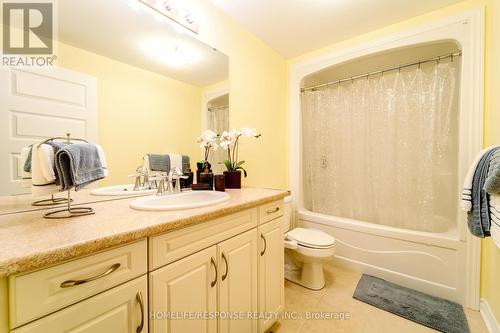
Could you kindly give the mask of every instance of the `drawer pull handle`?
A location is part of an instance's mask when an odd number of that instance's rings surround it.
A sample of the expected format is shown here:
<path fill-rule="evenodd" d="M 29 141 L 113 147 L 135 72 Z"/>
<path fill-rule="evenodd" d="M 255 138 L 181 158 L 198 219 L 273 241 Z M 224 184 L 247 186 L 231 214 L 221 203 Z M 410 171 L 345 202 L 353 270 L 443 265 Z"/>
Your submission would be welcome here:
<path fill-rule="evenodd" d="M 142 332 L 144 325 L 144 315 L 145 317 L 144 308 L 144 304 L 142 294 L 143 293 L 139 292 L 136 295 L 136 299 L 138 302 L 140 307 L 141 313 L 141 321 L 139 326 L 137 327 L 136 332 L 137 333 L 138 333 Z"/>
<path fill-rule="evenodd" d="M 214 258 L 212 256 L 211 259 L 211 263 L 214 267 L 215 271 L 215 277 L 213 281 L 211 283 L 211 287 L 214 287 L 217 282 L 218 274 L 217 270 L 217 266 Z"/>
<path fill-rule="evenodd" d="M 223 251 L 222 253 L 222 259 L 224 260 L 225 264 L 225 272 L 222 276 L 222 281 L 223 281 L 227 278 L 228 272 L 228 264 L 227 259 Z"/>
<path fill-rule="evenodd" d="M 265 253 L 267 248 L 267 243 L 266 239 L 262 233 L 261 236 L 261 237 L 264 242 L 264 248 L 260 253 L 260 254 L 262 257 Z"/>
<path fill-rule="evenodd" d="M 267 210 L 266 213 L 269 214 L 275 213 L 279 211 L 280 209 L 279 207 L 275 207 L 277 208 Z"/>
<path fill-rule="evenodd" d="M 112 273 L 118 269 L 121 265 L 120 263 L 115 263 L 117 264 L 112 265 L 108 270 L 98 275 L 92 277 L 79 280 L 67 280 L 61 283 L 60 286 L 62 288 L 66 288 L 87 283 L 98 279 L 106 276 Z"/>

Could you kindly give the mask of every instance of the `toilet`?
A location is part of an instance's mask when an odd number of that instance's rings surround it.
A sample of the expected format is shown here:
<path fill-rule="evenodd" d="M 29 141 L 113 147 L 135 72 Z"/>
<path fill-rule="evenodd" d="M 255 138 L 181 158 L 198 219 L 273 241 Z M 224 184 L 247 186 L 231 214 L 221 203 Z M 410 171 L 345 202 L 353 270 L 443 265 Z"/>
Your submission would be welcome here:
<path fill-rule="evenodd" d="M 284 228 L 284 236 L 285 258 L 287 263 L 285 266 L 285 278 L 290 281 L 300 285 L 309 289 L 318 290 L 322 289 L 325 285 L 323 266 L 323 262 L 333 259 L 335 251 L 335 239 L 328 234 L 320 230 L 312 228 L 295 228 L 291 230 L 292 210 L 291 196 L 285 197 Z"/>

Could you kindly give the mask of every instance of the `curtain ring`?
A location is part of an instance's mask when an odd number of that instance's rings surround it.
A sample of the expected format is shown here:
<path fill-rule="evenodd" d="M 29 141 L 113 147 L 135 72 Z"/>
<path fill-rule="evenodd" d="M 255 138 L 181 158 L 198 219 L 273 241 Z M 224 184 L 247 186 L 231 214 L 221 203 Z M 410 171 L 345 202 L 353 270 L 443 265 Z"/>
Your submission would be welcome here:
<path fill-rule="evenodd" d="M 421 67 L 421 62 L 419 62 L 418 65 L 418 69 L 422 68 Z"/>
<path fill-rule="evenodd" d="M 351 78 L 351 84 L 355 83 L 354 82 L 352 75 Z"/>
<path fill-rule="evenodd" d="M 454 56 L 452 52 L 450 56 L 451 58 L 451 62 L 455 61 L 454 60 Z"/>

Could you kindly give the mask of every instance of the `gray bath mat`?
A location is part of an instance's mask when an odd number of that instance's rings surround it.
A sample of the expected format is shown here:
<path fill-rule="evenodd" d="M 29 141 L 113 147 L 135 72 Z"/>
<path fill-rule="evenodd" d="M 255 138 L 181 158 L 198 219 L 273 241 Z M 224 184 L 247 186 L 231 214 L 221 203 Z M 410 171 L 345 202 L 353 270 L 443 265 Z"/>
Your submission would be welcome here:
<path fill-rule="evenodd" d="M 432 296 L 407 288 L 392 283 L 372 276 L 363 274 L 353 295 L 353 298 L 415 322 L 442 332 L 451 333 L 469 333 L 470 331 L 462 306 L 450 301 Z"/>

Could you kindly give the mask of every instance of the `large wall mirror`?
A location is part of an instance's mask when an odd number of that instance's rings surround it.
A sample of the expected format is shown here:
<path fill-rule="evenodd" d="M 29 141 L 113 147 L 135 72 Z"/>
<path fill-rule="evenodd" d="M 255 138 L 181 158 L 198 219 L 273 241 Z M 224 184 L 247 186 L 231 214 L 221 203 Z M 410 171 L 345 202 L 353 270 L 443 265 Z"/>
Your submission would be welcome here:
<path fill-rule="evenodd" d="M 192 32 L 151 9 L 138 0 L 58 0 L 58 21 L 59 41 L 57 45 L 58 67 L 51 69 L 10 68 L 0 70 L 0 214 L 36 209 L 30 203 L 43 197 L 33 197 L 30 188 L 21 186 L 24 167 L 20 161 L 22 148 L 52 137 L 65 136 L 68 132 L 73 137 L 101 144 L 106 155 L 109 176 L 95 185 L 100 187 L 133 183 L 137 168 L 142 165 L 144 155 L 149 153 L 160 154 L 167 153 L 189 155 L 193 171 L 202 154 L 196 139 L 203 129 L 226 130 L 229 125 L 228 57 L 214 48 L 199 41 Z M 89 202 L 111 199 L 107 197 L 92 197 L 88 190 L 73 193 L 74 202 Z M 64 197 L 65 193 L 54 195 Z"/>

